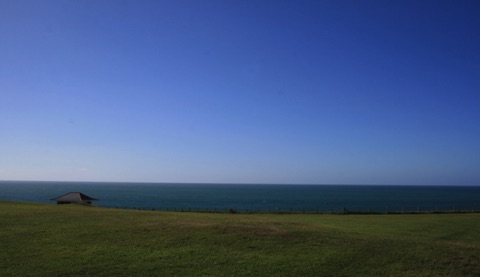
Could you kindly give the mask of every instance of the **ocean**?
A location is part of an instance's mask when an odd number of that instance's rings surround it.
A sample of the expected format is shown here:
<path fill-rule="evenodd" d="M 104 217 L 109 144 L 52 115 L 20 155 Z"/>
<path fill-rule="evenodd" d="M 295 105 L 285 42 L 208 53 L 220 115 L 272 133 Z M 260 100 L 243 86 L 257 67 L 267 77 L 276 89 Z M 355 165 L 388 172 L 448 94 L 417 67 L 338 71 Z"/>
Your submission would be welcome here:
<path fill-rule="evenodd" d="M 472 211 L 480 208 L 480 186 L 409 186 L 377 185 L 272 185 L 238 184 L 185 184 L 163 183 L 128 183 L 70 182 L 23 181 L 0 181 L 0 201 L 11 201 L 34 202 L 56 204 L 51 199 L 73 191 L 78 191 L 98 199 L 94 204 L 98 206 L 116 208 L 158 210 L 224 211 L 232 209 L 241 212 L 338 212 L 344 209 L 356 212 L 382 212 L 451 211 L 455 210 Z"/>

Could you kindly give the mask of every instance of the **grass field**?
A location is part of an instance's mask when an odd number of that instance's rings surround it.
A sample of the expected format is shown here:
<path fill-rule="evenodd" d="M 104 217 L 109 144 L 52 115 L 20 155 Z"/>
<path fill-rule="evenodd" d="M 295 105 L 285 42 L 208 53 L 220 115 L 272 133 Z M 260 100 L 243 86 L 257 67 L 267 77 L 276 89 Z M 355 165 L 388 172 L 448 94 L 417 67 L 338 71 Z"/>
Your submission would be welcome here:
<path fill-rule="evenodd" d="M 217 214 L 143 211 L 110 209 L 75 205 L 55 205 L 0 202 L 0 276 L 78 276 L 83 275 L 106 276 L 281 276 L 480 276 L 480 214 L 364 215 L 335 215 Z"/>

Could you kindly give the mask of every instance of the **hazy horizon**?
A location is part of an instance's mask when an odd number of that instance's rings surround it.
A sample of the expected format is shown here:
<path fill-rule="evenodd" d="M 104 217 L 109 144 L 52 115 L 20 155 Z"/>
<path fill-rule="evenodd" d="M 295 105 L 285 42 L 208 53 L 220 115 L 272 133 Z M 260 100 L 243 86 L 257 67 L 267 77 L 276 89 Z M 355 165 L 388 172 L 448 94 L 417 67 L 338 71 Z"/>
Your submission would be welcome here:
<path fill-rule="evenodd" d="M 377 184 L 345 183 L 335 183 L 331 184 L 327 183 L 245 183 L 223 182 L 152 182 L 144 181 L 146 182 L 124 181 L 95 181 L 87 180 L 83 181 L 67 180 L 18 180 L 0 180 L 0 184 L 2 183 L 50 183 L 48 184 L 57 183 L 64 183 L 68 184 L 71 183 L 88 184 L 121 185 L 141 184 L 142 185 L 215 185 L 213 186 L 220 185 L 233 186 L 237 185 L 274 186 L 357 186 L 361 187 L 370 186 L 393 186 L 391 187 L 400 186 L 416 186 L 420 187 L 424 186 L 429 187 L 476 187 L 480 185 L 476 184 L 464 184 L 460 185 L 456 184 L 445 184 L 441 185 L 437 184 Z"/>

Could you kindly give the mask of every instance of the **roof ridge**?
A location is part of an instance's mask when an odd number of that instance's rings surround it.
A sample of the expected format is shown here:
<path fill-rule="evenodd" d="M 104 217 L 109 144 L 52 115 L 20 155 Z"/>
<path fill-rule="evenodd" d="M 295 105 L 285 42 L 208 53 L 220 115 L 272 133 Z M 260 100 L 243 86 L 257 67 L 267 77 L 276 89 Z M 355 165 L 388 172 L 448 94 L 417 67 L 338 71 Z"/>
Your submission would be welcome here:
<path fill-rule="evenodd" d="M 68 198 L 70 195 L 70 197 L 79 198 L 79 200 L 83 201 L 88 200 L 88 201 L 92 201 L 99 200 L 85 194 L 81 192 L 70 192 L 68 193 L 67 193 L 58 197 L 50 199 L 50 200 L 57 201 L 61 201 L 61 198 Z"/>

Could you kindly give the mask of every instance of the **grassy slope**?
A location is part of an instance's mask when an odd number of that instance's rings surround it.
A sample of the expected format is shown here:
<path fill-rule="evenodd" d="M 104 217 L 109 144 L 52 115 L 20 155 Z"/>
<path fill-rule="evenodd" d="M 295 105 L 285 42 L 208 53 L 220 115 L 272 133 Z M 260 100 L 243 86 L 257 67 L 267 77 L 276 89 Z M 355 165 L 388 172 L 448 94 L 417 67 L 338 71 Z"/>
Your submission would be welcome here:
<path fill-rule="evenodd" d="M 206 214 L 120 210 L 69 205 L 50 205 L 0 202 L 0 276 L 14 276 L 37 275 L 45 276 L 60 275 L 69 276 L 90 274 L 98 276 L 127 275 L 163 276 L 167 275 L 210 276 L 236 275 L 319 276 L 480 276 L 480 214 L 384 215 L 248 215 Z"/>

